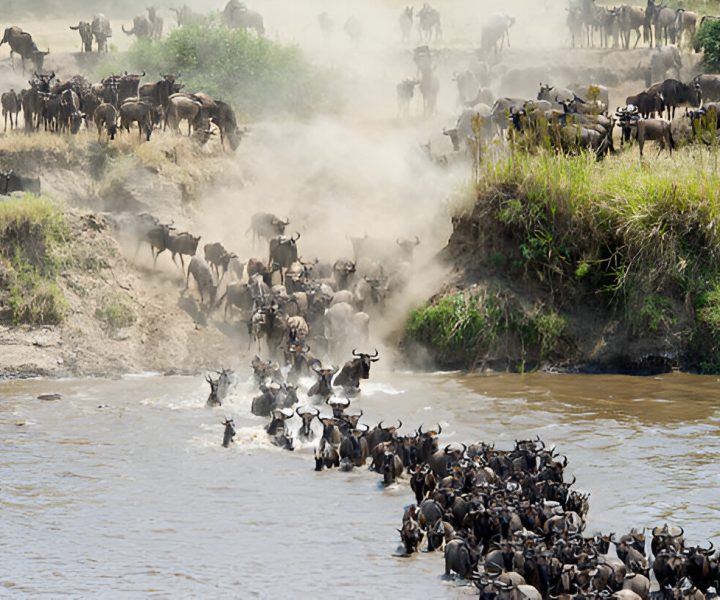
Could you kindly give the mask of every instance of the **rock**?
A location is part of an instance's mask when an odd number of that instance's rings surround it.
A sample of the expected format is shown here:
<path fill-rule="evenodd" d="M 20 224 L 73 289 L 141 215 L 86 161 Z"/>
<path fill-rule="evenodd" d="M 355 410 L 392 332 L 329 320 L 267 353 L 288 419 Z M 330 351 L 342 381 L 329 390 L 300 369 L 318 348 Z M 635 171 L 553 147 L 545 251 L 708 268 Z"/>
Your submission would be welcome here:
<path fill-rule="evenodd" d="M 37 399 L 45 401 L 56 401 L 61 399 L 62 398 L 61 394 L 57 393 L 45 393 L 47 394 L 42 394 L 37 397 Z"/>

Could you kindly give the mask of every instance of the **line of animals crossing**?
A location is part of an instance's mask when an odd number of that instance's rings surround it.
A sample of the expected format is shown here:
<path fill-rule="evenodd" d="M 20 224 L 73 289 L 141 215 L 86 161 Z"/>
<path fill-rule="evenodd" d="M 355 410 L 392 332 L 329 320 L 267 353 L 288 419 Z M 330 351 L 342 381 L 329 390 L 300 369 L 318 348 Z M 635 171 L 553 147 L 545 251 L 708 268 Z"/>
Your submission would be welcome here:
<path fill-rule="evenodd" d="M 439 444 L 442 427 L 399 433 L 404 423 L 368 425 L 360 423 L 364 411 L 351 415 L 349 393 L 358 394 L 361 380 L 369 378 L 372 361 L 379 359 L 376 354 L 356 353 L 333 382 L 334 370 L 315 366 L 316 379 L 307 396 L 331 407 L 332 416 L 322 416 L 318 406 L 299 407 L 294 388 L 289 388 L 278 364 L 255 357 L 252 362 L 253 375 L 262 393 L 253 399 L 252 414 L 271 417 L 265 429 L 274 445 L 293 451 L 293 438 L 286 422 L 296 415 L 300 418 L 299 439 L 306 444 L 315 441 L 312 423 L 316 418 L 323 428 L 315 452 L 315 471 L 336 468 L 346 472 L 369 464 L 370 470 L 381 475 L 384 486 L 408 481 L 416 501 L 405 508 L 399 532 L 402 546 L 408 556 L 419 551 L 424 543 L 427 552 L 443 551 L 446 577 L 454 574 L 475 584 L 482 600 L 703 600 L 717 597 L 719 557 L 711 542 L 708 547 L 688 544 L 683 528 L 666 524 L 649 530 L 633 528 L 626 534 L 585 534 L 590 495 L 572 488 L 577 480 L 566 481 L 567 458 L 539 439 L 516 440 L 513 449 L 502 450 L 484 442 Z M 232 373 L 223 370 L 217 379 L 207 377 L 212 389 L 207 405 L 218 406 L 219 389 L 231 386 Z M 222 446 L 229 447 L 235 435 L 234 420 L 225 419 Z M 335 388 L 341 388 L 344 398 L 333 395 Z"/>

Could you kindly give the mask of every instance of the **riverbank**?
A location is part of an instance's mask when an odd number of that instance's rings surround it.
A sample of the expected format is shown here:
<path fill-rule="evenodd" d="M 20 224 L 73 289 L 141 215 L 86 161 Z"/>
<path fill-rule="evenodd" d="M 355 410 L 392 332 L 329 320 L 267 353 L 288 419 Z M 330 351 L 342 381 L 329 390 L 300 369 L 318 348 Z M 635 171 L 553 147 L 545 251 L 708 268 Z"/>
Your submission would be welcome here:
<path fill-rule="evenodd" d="M 678 369 L 716 374 L 720 369 L 720 287 L 718 218 L 720 207 L 716 153 L 695 148 L 642 163 L 631 153 L 598 163 L 588 156 L 564 157 L 546 153 L 531 155 L 519 151 L 491 166 L 484 166 L 479 184 L 454 204 L 453 233 L 441 257 L 454 269 L 451 277 L 427 304 L 416 309 L 408 319 L 403 345 L 409 353 L 420 346 L 438 367 L 521 371 L 543 367 L 585 372 L 654 373 Z"/>
<path fill-rule="evenodd" d="M 233 330 L 208 326 L 192 293 L 184 293 L 185 279 L 163 254 L 155 271 L 147 244 L 140 245 L 137 236 L 122 234 L 123 216 L 148 211 L 167 221 L 174 219 L 179 226 L 189 226 L 194 219 L 194 190 L 212 181 L 228 159 L 217 152 L 196 148 L 187 139 L 165 136 L 144 145 L 125 136 L 111 145 L 98 144 L 91 132 L 71 138 L 39 133 L 32 136 L 13 135 L 0 137 L 3 170 L 12 168 L 21 175 L 39 177 L 44 195 L 26 195 L 2 200 L 0 209 L 0 377 L 111 375 L 144 371 L 173 372 L 196 372 L 228 365 L 228 348 L 232 348 Z"/>

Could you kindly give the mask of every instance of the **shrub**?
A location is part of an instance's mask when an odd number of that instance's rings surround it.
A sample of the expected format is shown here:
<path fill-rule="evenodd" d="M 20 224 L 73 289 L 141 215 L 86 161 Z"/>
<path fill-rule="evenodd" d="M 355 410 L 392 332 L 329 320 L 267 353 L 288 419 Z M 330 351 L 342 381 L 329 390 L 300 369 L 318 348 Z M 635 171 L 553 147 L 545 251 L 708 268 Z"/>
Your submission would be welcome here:
<path fill-rule="evenodd" d="M 63 257 L 67 250 L 68 228 L 61 210 L 49 200 L 28 194 L 21 198 L 14 198 L 0 203 L 0 257 L 3 263 L 3 276 L 0 282 L 0 298 L 10 306 L 13 323 L 42 324 L 56 324 L 61 322 L 67 309 L 67 303 L 56 282 L 56 278 L 62 264 Z"/>
<path fill-rule="evenodd" d="M 706 20 L 696 33 L 695 45 L 696 49 L 704 51 L 703 63 L 706 68 L 714 72 L 720 69 L 720 21 L 712 20 Z"/>
<path fill-rule="evenodd" d="M 324 107 L 331 101 L 323 84 L 324 74 L 309 63 L 299 47 L 283 45 L 242 30 L 230 30 L 215 22 L 214 17 L 204 17 L 189 25 L 174 30 L 160 41 L 139 40 L 134 43 L 126 56 L 110 57 L 100 70 L 102 75 L 127 69 L 129 64 L 133 71 L 144 71 L 155 76 L 162 72 L 179 72 L 186 91 L 202 91 L 216 98 L 231 101 L 241 113 L 257 115 L 284 111 L 306 115 Z"/>
<path fill-rule="evenodd" d="M 114 336 L 118 330 L 131 325 L 137 320 L 131 303 L 131 299 L 127 294 L 121 293 L 113 293 L 103 298 L 100 305 L 96 310 L 95 317 L 102 322 L 109 335 Z"/>

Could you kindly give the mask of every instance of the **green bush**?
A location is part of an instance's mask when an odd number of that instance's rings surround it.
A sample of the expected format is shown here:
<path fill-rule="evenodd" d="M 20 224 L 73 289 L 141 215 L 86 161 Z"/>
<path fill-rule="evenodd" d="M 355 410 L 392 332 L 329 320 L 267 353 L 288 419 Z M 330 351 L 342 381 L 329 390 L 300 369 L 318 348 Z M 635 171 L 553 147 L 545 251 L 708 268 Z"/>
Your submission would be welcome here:
<path fill-rule="evenodd" d="M 0 299 L 10 306 L 12 321 L 16 324 L 56 324 L 61 322 L 67 309 L 67 302 L 57 284 L 56 279 L 68 246 L 68 227 L 61 209 L 48 200 L 28 194 L 21 198 L 14 198 L 0 203 L 0 256 L 3 274 L 0 283 Z"/>
<path fill-rule="evenodd" d="M 118 330 L 131 325 L 135 322 L 136 316 L 131 303 L 131 299 L 127 294 L 121 293 L 114 293 L 103 298 L 101 304 L 96 310 L 95 317 L 102 322 L 109 335 L 115 335 Z"/>
<path fill-rule="evenodd" d="M 698 30 L 696 34 L 695 49 L 704 51 L 703 63 L 706 68 L 714 72 L 720 69 L 720 21 L 712 20 L 706 20 Z"/>
<path fill-rule="evenodd" d="M 217 23 L 214 17 L 203 17 L 194 23 L 172 31 L 161 41 L 137 40 L 126 55 L 110 57 L 100 70 L 100 75 L 126 70 L 145 71 L 151 80 L 159 78 L 160 73 L 180 73 L 185 92 L 204 92 L 216 98 L 231 102 L 241 113 L 255 116 L 285 111 L 305 115 L 329 106 L 331 100 L 324 85 L 325 74 L 310 64 L 299 47 L 283 45 L 241 30 L 230 30 Z"/>

